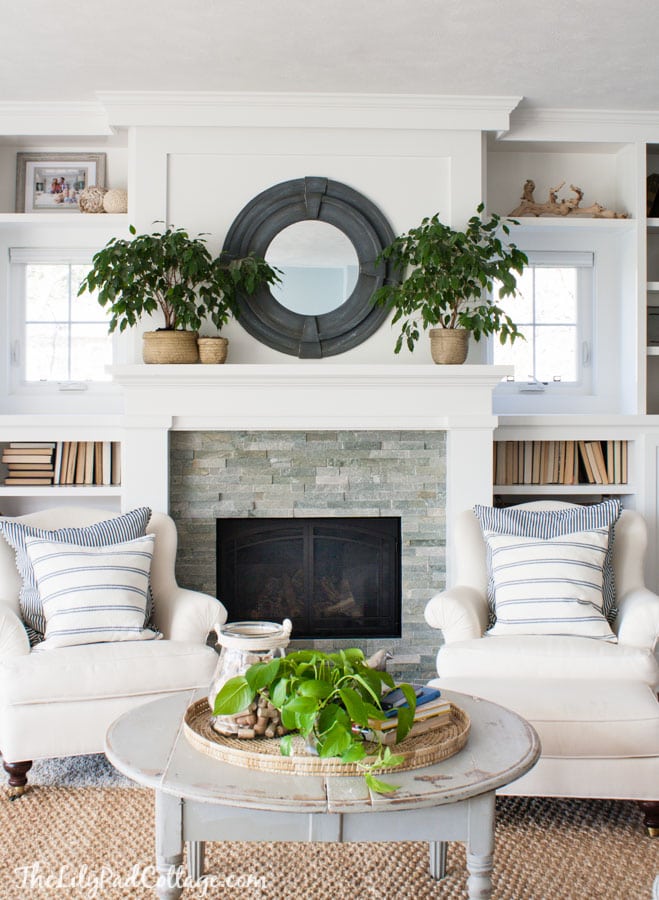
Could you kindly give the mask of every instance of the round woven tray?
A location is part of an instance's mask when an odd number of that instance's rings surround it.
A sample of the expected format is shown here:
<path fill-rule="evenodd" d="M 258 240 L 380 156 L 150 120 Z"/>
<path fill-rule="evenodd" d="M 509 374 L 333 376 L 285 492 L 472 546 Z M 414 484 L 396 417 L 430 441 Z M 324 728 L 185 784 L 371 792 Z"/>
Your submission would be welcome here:
<path fill-rule="evenodd" d="M 184 731 L 189 742 L 198 750 L 221 761 L 246 768 L 291 774 L 362 775 L 364 770 L 354 763 L 344 763 L 336 758 L 321 759 L 305 750 L 304 739 L 298 735 L 293 736 L 291 756 L 283 756 L 280 751 L 279 738 L 271 739 L 260 737 L 252 739 L 240 739 L 234 736 L 224 736 L 216 732 L 211 725 L 212 713 L 205 698 L 188 707 L 184 719 Z M 451 703 L 450 715 L 444 726 L 406 739 L 392 748 L 393 752 L 404 757 L 402 764 L 396 767 L 396 771 L 426 767 L 458 752 L 466 743 L 470 727 L 469 716 L 462 710 Z"/>

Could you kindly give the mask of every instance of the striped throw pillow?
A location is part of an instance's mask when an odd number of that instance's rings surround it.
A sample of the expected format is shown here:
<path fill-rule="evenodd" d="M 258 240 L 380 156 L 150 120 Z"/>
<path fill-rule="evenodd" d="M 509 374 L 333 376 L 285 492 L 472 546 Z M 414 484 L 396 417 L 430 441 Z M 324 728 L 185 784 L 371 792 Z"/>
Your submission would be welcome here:
<path fill-rule="evenodd" d="M 93 548 L 51 541 L 36 537 L 26 537 L 26 552 L 31 562 L 42 603 L 46 623 L 45 640 L 38 645 L 37 650 L 101 642 L 155 639 L 158 635 L 144 626 L 150 570 L 155 539 L 155 535 L 147 535 L 127 542 Z"/>
<path fill-rule="evenodd" d="M 609 544 L 604 565 L 604 613 L 609 622 L 613 622 L 617 613 L 615 602 L 615 585 L 612 561 L 615 524 L 621 514 L 621 505 L 619 499 L 608 499 L 597 504 L 575 505 L 559 509 L 542 510 L 526 508 L 522 506 L 499 508 L 478 505 L 473 508 L 484 535 L 491 533 L 522 536 L 541 539 L 547 539 L 586 530 L 609 528 Z M 494 620 L 494 590 L 490 549 L 487 544 L 488 587 L 488 599 L 490 606 L 491 624 Z"/>
<path fill-rule="evenodd" d="M 70 527 L 54 530 L 47 530 L 8 518 L 0 518 L 0 533 L 15 551 L 15 563 L 23 582 L 19 596 L 21 614 L 32 646 L 43 640 L 46 624 L 31 562 L 26 551 L 26 538 L 36 537 L 55 542 L 67 543 L 90 547 L 97 547 L 134 539 L 144 535 L 151 515 L 150 507 L 141 507 L 120 516 L 82 527 Z M 152 610 L 151 590 L 145 618 L 148 624 Z"/>
<path fill-rule="evenodd" d="M 541 540 L 533 538 L 490 533 L 485 536 L 491 552 L 496 623 L 487 633 L 494 635 L 530 634 L 583 636 L 613 642 L 617 641 L 603 613 L 603 568 L 609 544 L 608 527 Z"/>

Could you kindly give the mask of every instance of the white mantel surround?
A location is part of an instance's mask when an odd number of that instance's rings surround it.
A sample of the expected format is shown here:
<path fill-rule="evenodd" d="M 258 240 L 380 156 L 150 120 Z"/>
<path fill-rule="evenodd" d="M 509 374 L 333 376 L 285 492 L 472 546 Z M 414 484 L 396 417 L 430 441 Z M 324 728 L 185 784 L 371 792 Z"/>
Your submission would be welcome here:
<path fill-rule="evenodd" d="M 492 413 L 492 392 L 501 379 L 512 372 L 512 368 L 481 365 L 444 366 L 388 364 L 362 365 L 323 363 L 242 365 L 132 365 L 113 367 L 113 378 L 122 388 L 125 404 L 122 480 L 126 508 L 146 504 L 157 510 L 168 510 L 168 434 L 169 430 L 204 431 L 424 430 L 447 431 L 447 522 L 458 510 L 492 500 L 492 436 L 498 420 Z M 448 528 L 448 565 L 450 578 L 451 541 Z"/>

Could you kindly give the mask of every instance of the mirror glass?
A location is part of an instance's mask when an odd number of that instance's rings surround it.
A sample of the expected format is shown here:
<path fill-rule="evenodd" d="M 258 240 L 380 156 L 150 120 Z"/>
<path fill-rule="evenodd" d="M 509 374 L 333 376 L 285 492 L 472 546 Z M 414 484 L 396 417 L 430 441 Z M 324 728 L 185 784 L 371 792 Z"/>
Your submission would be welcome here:
<path fill-rule="evenodd" d="M 318 220 L 304 220 L 285 227 L 277 234 L 268 247 L 264 258 L 269 264 L 282 270 L 281 282 L 270 287 L 270 292 L 279 303 L 291 311 L 306 316 L 328 313 L 338 308 L 350 297 L 358 281 L 359 267 L 357 252 L 350 239 L 334 225 Z"/>

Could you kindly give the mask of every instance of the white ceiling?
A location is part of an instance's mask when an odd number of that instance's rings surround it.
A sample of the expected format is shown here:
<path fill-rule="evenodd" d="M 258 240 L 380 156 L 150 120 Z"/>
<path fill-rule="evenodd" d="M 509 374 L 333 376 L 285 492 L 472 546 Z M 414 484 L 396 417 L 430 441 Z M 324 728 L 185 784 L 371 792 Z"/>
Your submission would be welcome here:
<path fill-rule="evenodd" d="M 104 0 L 6 0 L 0 4 L 0 101 L 69 101 L 94 99 L 95 91 L 296 91 L 484 95 L 524 95 L 526 106 L 589 109 L 659 110 L 659 4 L 654 0 L 454 0 Z"/>

